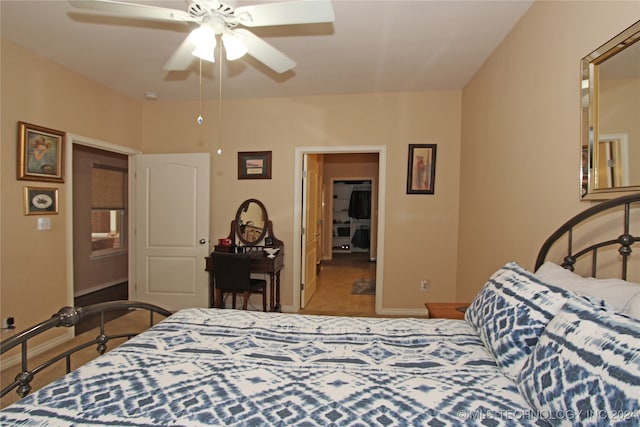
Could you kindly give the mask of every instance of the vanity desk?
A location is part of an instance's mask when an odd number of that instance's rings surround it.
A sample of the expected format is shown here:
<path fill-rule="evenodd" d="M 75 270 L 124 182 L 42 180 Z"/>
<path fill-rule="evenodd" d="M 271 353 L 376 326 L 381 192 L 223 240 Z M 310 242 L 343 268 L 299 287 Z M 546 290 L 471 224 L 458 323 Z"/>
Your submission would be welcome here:
<path fill-rule="evenodd" d="M 230 253 L 246 253 L 250 254 L 251 273 L 262 273 L 269 274 L 269 311 L 281 311 L 280 296 L 280 273 L 284 266 L 284 243 L 274 236 L 272 223 L 268 218 L 266 209 L 262 203 L 255 199 L 249 199 L 241 204 L 235 218 L 231 223 L 229 238 L 221 239 L 220 244 L 214 246 L 214 251 Z M 205 269 L 209 274 L 210 307 L 219 306 L 219 302 L 214 301 L 215 289 L 214 271 L 215 267 L 212 256 L 207 256 Z M 266 253 L 269 251 L 277 251 L 271 254 Z"/>

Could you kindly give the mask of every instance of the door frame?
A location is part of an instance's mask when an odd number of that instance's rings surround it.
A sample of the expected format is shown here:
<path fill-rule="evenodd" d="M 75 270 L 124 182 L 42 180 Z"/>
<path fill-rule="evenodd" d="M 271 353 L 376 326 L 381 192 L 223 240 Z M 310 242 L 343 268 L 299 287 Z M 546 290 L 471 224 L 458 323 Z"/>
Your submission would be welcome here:
<path fill-rule="evenodd" d="M 128 232 L 129 236 L 128 259 L 128 270 L 129 294 L 131 299 L 133 282 L 135 275 L 135 242 L 133 238 L 135 227 L 135 207 L 133 203 L 135 199 L 135 155 L 142 152 L 134 149 L 71 133 L 66 133 L 65 158 L 66 180 L 65 186 L 66 196 L 66 260 L 68 305 L 74 307 L 74 290 L 73 227 L 73 146 L 75 144 L 87 146 L 107 151 L 128 155 Z M 69 328 L 69 336 L 73 337 L 73 328 Z"/>
<path fill-rule="evenodd" d="M 300 287 L 301 261 L 302 215 L 302 184 L 303 170 L 302 159 L 304 154 L 329 154 L 378 153 L 378 201 L 377 234 L 376 275 L 375 314 L 381 314 L 382 309 L 384 258 L 385 215 L 386 181 L 386 145 L 364 145 L 362 146 L 327 146 L 295 147 L 294 181 L 295 185 L 294 194 L 293 241 L 294 242 L 293 255 L 293 310 L 300 311 Z"/>

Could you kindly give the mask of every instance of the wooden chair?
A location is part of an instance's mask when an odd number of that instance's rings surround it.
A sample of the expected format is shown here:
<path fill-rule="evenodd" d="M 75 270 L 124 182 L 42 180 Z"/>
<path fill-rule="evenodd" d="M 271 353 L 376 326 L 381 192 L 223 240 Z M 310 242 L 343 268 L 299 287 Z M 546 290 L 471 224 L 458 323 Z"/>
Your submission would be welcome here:
<path fill-rule="evenodd" d="M 263 311 L 267 312 L 266 291 L 267 284 L 266 280 L 251 278 L 250 263 L 250 254 L 238 254 L 218 252 L 213 252 L 214 268 L 215 296 L 216 306 L 223 309 L 222 297 L 223 293 L 232 293 L 232 307 L 236 309 L 236 293 L 242 293 L 244 297 L 243 305 L 243 309 L 247 310 L 249 295 L 252 293 L 262 293 Z"/>

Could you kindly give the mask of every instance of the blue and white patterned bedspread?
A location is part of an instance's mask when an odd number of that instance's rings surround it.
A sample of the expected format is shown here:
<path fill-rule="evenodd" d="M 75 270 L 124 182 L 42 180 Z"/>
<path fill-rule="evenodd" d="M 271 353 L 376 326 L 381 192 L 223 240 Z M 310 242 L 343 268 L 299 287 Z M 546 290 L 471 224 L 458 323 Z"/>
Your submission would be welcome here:
<path fill-rule="evenodd" d="M 465 321 L 412 319 L 351 318 L 207 309 L 181 310 L 142 334 L 0 412 L 0 425 L 83 425 L 144 426 L 254 425 L 387 426 L 422 425 L 545 425 L 545 421 L 536 418 L 513 382 L 502 374 L 474 331 Z"/>

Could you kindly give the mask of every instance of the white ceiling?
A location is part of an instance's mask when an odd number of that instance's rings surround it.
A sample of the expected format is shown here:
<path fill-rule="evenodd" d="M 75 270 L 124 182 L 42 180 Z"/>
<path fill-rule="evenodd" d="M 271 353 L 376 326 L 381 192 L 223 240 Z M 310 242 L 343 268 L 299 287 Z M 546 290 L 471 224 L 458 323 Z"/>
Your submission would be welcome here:
<path fill-rule="evenodd" d="M 297 63 L 294 69 L 283 74 L 277 74 L 249 56 L 233 62 L 223 60 L 222 95 L 223 99 L 236 98 L 382 92 L 456 90 L 463 87 L 531 5 L 532 0 L 523 1 L 334 0 L 335 23 L 252 28 L 252 32 L 262 37 Z M 74 8 L 66 1 L 0 0 L 1 36 L 133 98 L 142 100 L 146 92 L 155 91 L 161 101 L 198 100 L 200 84 L 198 60 L 185 72 L 165 72 L 162 67 L 192 28 L 184 25 L 108 17 Z M 217 99 L 219 87 L 219 64 L 203 63 L 203 99 Z M 131 1 L 130 2 L 186 10 L 185 2 L 181 0 Z M 237 1 L 236 5 L 270 2 L 269 1 Z"/>

